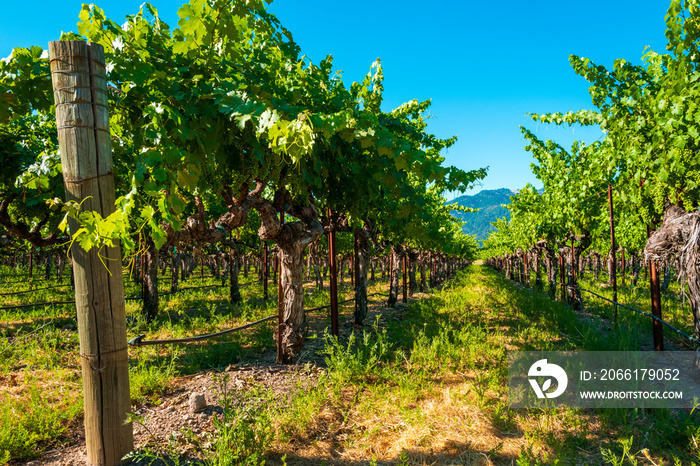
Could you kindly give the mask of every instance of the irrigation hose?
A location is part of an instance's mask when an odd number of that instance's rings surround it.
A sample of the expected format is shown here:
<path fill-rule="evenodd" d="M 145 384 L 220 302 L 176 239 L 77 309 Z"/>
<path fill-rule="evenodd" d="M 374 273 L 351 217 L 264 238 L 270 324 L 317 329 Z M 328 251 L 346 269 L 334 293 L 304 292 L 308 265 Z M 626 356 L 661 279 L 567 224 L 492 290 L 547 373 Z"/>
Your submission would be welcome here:
<path fill-rule="evenodd" d="M 179 339 L 157 340 L 143 340 L 147 336 L 144 334 L 139 335 L 128 342 L 128 346 L 138 347 L 152 345 L 160 345 L 186 343 L 196 342 L 218 337 L 227 334 L 243 330 L 261 323 L 279 318 L 277 314 L 275 314 L 253 322 L 237 327 L 225 330 L 220 332 L 192 337 Z M 330 305 L 323 306 L 304 310 L 306 313 L 331 307 Z M 383 296 L 389 296 L 381 293 L 368 294 L 367 297 L 378 295 Z M 347 302 L 354 301 L 354 298 L 338 302 L 339 305 Z"/>

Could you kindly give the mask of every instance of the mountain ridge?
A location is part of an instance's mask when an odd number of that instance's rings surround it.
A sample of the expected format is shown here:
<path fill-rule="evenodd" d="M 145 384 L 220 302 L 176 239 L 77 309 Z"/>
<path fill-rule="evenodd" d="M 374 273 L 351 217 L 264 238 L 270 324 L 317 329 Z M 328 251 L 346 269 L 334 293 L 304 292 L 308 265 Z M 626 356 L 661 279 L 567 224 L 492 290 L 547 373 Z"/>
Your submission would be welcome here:
<path fill-rule="evenodd" d="M 483 241 L 494 228 L 491 223 L 502 217 L 509 219 L 509 212 L 507 208 L 502 205 L 511 203 L 510 198 L 518 192 L 507 188 L 501 188 L 494 190 L 483 190 L 473 195 L 461 195 L 446 204 L 456 204 L 461 206 L 480 209 L 476 212 L 466 212 L 452 211 L 452 215 L 458 219 L 466 222 L 463 226 L 464 233 L 476 236 L 476 240 Z"/>

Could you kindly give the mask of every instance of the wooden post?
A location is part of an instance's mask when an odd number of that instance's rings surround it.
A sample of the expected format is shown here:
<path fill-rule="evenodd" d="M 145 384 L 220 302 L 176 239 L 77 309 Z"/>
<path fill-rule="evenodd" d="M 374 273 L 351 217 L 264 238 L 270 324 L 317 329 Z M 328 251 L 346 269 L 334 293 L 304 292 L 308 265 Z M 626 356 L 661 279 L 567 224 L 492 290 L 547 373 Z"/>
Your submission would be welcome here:
<path fill-rule="evenodd" d="M 85 428 L 88 462 L 100 465 L 117 465 L 133 448 L 132 424 L 126 422 L 131 406 L 129 383 L 125 307 L 120 247 L 93 248 L 87 253 L 75 242 L 72 249 L 75 279 L 75 292 L 84 393 Z M 67 199 L 82 203 L 83 210 L 96 212 L 105 218 L 114 211 L 115 196 L 108 119 L 106 76 L 103 46 L 81 41 L 55 41 L 49 43 L 51 71 L 55 102 L 59 144 Z M 70 228 L 74 233 L 79 227 L 78 222 L 70 219 Z"/>
<path fill-rule="evenodd" d="M 330 275 L 329 279 L 330 283 L 331 320 L 331 329 L 332 335 L 337 337 L 339 334 L 338 298 L 337 281 L 337 262 L 336 239 L 336 235 L 333 223 L 331 220 L 332 214 L 330 207 L 327 211 L 330 225 L 328 235 L 329 263 Z"/>
<path fill-rule="evenodd" d="M 658 269 L 656 264 L 651 261 L 649 265 L 650 269 L 650 282 L 652 315 L 662 319 L 661 308 L 660 285 L 659 280 Z M 663 340 L 663 328 L 661 323 L 655 320 L 653 322 L 653 346 L 655 351 L 664 351 Z"/>
<path fill-rule="evenodd" d="M 614 215 L 612 193 L 612 189 L 610 184 L 608 184 L 609 219 L 611 242 L 612 277 L 613 293 L 613 301 L 617 302 L 617 279 L 616 275 L 617 271 L 616 264 L 616 251 L 614 225 Z M 618 308 L 617 304 L 614 304 L 614 324 L 618 325 Z"/>

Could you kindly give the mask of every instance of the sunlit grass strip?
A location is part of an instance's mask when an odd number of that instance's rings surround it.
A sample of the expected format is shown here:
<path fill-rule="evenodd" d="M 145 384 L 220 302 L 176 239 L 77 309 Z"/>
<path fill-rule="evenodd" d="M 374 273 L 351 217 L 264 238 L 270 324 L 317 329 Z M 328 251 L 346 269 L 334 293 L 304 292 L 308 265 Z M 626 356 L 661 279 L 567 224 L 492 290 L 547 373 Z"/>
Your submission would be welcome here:
<path fill-rule="evenodd" d="M 508 407 L 506 350 L 614 350 L 635 348 L 635 339 L 628 328 L 601 328 L 601 322 L 584 318 L 568 306 L 552 300 L 545 294 L 517 287 L 486 267 L 472 267 L 440 292 L 395 313 L 387 330 L 381 328 L 343 344 L 328 343 L 329 374 L 319 384 L 316 395 L 303 394 L 304 401 L 324 395 L 326 401 L 310 403 L 317 415 L 295 430 L 291 440 L 284 436 L 275 447 L 276 456 L 285 453 L 299 462 L 305 459 L 353 462 L 379 461 L 406 464 L 545 464 L 578 461 L 599 465 L 615 455 L 642 450 L 657 464 L 690 464 L 691 459 L 697 459 L 698 450 L 691 438 L 700 428 L 697 413 L 691 418 L 687 412 L 616 410 L 599 411 L 572 409 L 514 411 Z M 291 424 L 283 424 L 281 431 L 290 432 Z"/>

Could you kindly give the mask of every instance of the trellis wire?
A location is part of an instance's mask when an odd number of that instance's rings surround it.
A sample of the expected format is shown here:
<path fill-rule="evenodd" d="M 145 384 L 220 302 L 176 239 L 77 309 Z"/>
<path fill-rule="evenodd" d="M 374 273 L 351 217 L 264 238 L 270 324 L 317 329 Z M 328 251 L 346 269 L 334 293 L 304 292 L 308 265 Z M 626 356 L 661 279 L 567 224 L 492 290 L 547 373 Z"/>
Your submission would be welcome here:
<path fill-rule="evenodd" d="M 165 296 L 174 294 L 190 290 L 227 287 L 231 286 L 228 284 L 223 285 L 207 285 L 192 287 L 186 287 L 180 288 L 174 292 L 159 292 L 159 296 Z M 144 298 L 140 296 L 133 297 L 125 297 L 125 300 L 141 300 Z M 251 281 L 243 284 L 239 284 L 239 288 L 241 287 L 250 285 L 256 283 L 255 281 Z"/>
<path fill-rule="evenodd" d="M 630 310 L 647 316 L 671 329 L 678 334 L 686 338 L 690 341 L 700 346 L 700 341 L 690 336 L 673 326 L 669 323 L 651 314 L 634 308 L 609 299 L 602 296 L 592 291 L 578 287 L 568 286 L 569 289 L 577 289 L 591 294 L 603 300 L 607 301 L 611 303 Z"/>
<path fill-rule="evenodd" d="M 66 287 L 70 287 L 73 285 L 68 284 L 64 284 L 62 285 L 58 285 L 35 289 L 33 290 L 27 290 L 16 292 L 4 293 L 0 293 L 0 296 L 7 296 L 23 294 L 29 293 L 33 293 L 39 291 L 51 289 L 56 288 Z"/>
<path fill-rule="evenodd" d="M 9 306 L 0 307 L 0 311 L 3 310 L 19 309 L 21 308 L 36 307 L 50 305 L 73 304 L 75 304 L 75 301 L 57 301 L 55 302 L 50 302 L 34 303 L 21 305 Z"/>
<path fill-rule="evenodd" d="M 196 342 L 206 340 L 249 328 L 258 324 L 263 323 L 279 317 L 275 314 L 253 322 L 237 327 L 210 334 L 203 335 L 179 339 L 159 340 L 143 340 L 146 336 L 143 334 L 139 335 L 128 342 L 128 346 L 137 347 L 155 345 L 161 345 L 187 343 Z M 305 312 L 310 312 L 332 307 L 329 305 L 303 310 Z M 378 295 L 383 296 L 389 296 L 378 292 L 367 295 L 367 297 Z M 354 298 L 339 302 L 338 304 L 342 304 L 354 301 Z"/>

